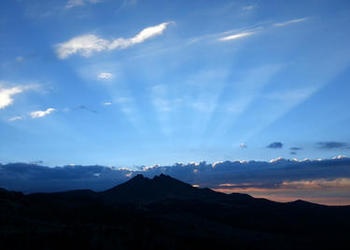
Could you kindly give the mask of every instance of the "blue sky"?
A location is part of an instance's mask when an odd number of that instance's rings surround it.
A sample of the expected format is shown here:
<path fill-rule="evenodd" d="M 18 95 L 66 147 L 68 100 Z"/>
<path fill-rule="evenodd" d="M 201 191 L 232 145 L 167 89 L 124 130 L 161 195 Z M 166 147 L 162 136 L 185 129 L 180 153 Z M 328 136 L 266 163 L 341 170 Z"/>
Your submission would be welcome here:
<path fill-rule="evenodd" d="M 350 97 L 350 31 L 350 1 L 208 1 L 74 0 L 55 1 L 51 0 L 4 0 L 0 4 L 0 162 L 41 162 L 50 166 L 70 164 L 99 164 L 128 167 L 157 164 L 171 164 L 177 162 L 237 160 L 269 160 L 277 157 L 305 159 L 330 158 L 337 155 L 350 155 Z"/>

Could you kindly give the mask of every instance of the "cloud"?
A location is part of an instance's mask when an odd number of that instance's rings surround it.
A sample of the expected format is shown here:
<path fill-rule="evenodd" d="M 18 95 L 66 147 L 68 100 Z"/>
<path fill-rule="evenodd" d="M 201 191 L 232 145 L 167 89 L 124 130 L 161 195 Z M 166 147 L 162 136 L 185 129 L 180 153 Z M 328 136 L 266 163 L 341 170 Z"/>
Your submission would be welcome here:
<path fill-rule="evenodd" d="M 273 24 L 274 26 L 278 27 L 282 27 L 287 26 L 293 24 L 304 22 L 309 19 L 306 17 L 302 18 L 294 19 L 286 21 Z"/>
<path fill-rule="evenodd" d="M 58 56 L 60 59 L 64 59 L 72 55 L 73 54 L 79 53 L 83 56 L 89 56 L 94 52 L 99 52 L 108 49 L 109 41 L 100 38 L 96 36 L 91 34 L 86 34 L 88 35 L 84 35 L 73 38 L 70 40 L 64 43 L 58 44 L 56 47 L 56 52 Z"/>
<path fill-rule="evenodd" d="M 134 45 L 144 42 L 149 39 L 153 37 L 161 35 L 167 27 L 171 22 L 165 22 L 154 26 L 148 27 L 144 29 L 132 38 L 119 38 L 112 40 L 107 40 L 99 37 L 93 34 L 89 34 L 78 36 L 73 38 L 68 41 L 56 45 L 56 53 L 60 59 L 64 59 L 74 54 L 79 54 L 83 56 L 87 57 L 91 55 L 96 52 L 108 51 L 112 50 L 121 49 L 125 49 Z"/>
<path fill-rule="evenodd" d="M 257 8 L 257 5 L 250 4 L 252 5 L 247 5 L 242 7 L 242 10 L 245 11 L 251 11 Z"/>
<path fill-rule="evenodd" d="M 302 148 L 300 147 L 291 147 L 290 150 L 297 151 L 302 150 Z"/>
<path fill-rule="evenodd" d="M 44 117 L 54 112 L 57 109 L 51 108 L 49 108 L 45 110 L 41 110 L 30 112 L 30 115 L 33 119 L 40 118 Z"/>
<path fill-rule="evenodd" d="M 19 85 L 10 87 L 6 87 L 6 85 L 14 85 L 3 82 L 0 81 L 0 109 L 3 109 L 13 104 L 14 100 L 14 98 L 13 97 L 18 94 L 22 93 L 28 90 L 38 90 L 40 89 L 40 85 L 36 84 L 23 85 Z"/>
<path fill-rule="evenodd" d="M 16 62 L 20 63 L 26 60 L 25 59 L 23 56 L 17 56 L 15 60 L 16 60 Z"/>
<path fill-rule="evenodd" d="M 349 191 L 350 185 L 350 178 L 344 178 L 328 179 L 323 178 L 319 179 L 305 180 L 289 181 L 285 181 L 280 184 L 280 187 L 284 188 L 303 189 L 315 189 L 336 188 L 347 188 Z"/>
<path fill-rule="evenodd" d="M 279 142 L 274 142 L 270 144 L 266 147 L 268 148 L 275 149 L 279 149 L 283 147 L 283 143 Z"/>
<path fill-rule="evenodd" d="M 210 188 L 227 193 L 236 192 L 247 193 L 257 197 L 262 197 L 286 201 L 300 198 L 322 203 L 345 204 L 350 204 L 348 193 L 350 182 L 350 174 L 348 170 L 350 162 L 350 158 L 342 157 L 338 159 L 316 160 L 299 161 L 280 158 L 272 162 L 260 161 L 226 161 L 214 163 L 179 163 L 168 166 L 160 166 L 144 167 L 139 170 L 118 169 L 99 166 L 69 166 L 52 168 L 27 164 L 12 164 L 0 165 L 0 182 L 4 188 L 26 192 L 59 191 L 70 189 L 81 189 L 104 190 L 125 181 L 130 177 L 140 174 L 150 177 L 163 173 L 188 183 Z M 321 197 L 325 198 L 321 202 Z"/>
<path fill-rule="evenodd" d="M 68 0 L 65 6 L 65 8 L 69 9 L 72 8 L 76 7 L 83 6 L 90 3 L 95 4 L 101 2 L 101 0 Z"/>
<path fill-rule="evenodd" d="M 317 144 L 318 148 L 323 149 L 336 149 L 345 148 L 349 148 L 349 144 L 348 143 L 332 141 L 327 141 L 329 142 L 318 142 Z"/>
<path fill-rule="evenodd" d="M 256 33 L 257 32 L 240 32 L 242 33 L 238 33 L 231 35 L 220 38 L 219 37 L 219 41 L 228 41 L 240 39 L 245 37 L 250 36 Z"/>
<path fill-rule="evenodd" d="M 108 72 L 102 72 L 98 74 L 97 78 L 101 80 L 109 80 L 113 78 L 113 74 Z"/>
<path fill-rule="evenodd" d="M 107 102 L 103 102 L 102 105 L 107 106 L 109 106 L 113 104 L 112 102 L 108 101 Z"/>
<path fill-rule="evenodd" d="M 9 118 L 8 121 L 12 122 L 20 120 L 23 120 L 25 118 L 22 116 L 16 116 Z"/>
<path fill-rule="evenodd" d="M 244 143 L 240 143 L 240 148 L 243 149 L 247 148 L 247 145 Z"/>
<path fill-rule="evenodd" d="M 274 101 L 288 102 L 293 103 L 297 103 L 307 98 L 311 95 L 317 90 L 314 88 L 308 87 L 310 88 L 293 89 L 289 89 L 285 91 L 279 92 L 273 92 L 266 94 L 263 95 L 263 97 Z"/>
<path fill-rule="evenodd" d="M 14 100 L 13 101 L 13 96 L 17 94 L 21 93 L 25 90 L 23 88 L 19 86 L 7 88 L 2 88 L 0 85 L 0 109 L 3 109 L 12 104 Z"/>

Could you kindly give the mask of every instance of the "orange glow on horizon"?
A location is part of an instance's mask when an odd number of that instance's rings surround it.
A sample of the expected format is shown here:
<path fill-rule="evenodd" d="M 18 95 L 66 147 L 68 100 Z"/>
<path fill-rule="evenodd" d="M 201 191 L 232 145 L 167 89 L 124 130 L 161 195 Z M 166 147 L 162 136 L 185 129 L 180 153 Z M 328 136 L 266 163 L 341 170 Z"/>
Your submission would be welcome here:
<path fill-rule="evenodd" d="M 282 183 L 277 188 L 254 187 L 254 184 L 247 184 L 239 185 L 232 183 L 224 183 L 219 185 L 215 188 L 211 188 L 215 191 L 226 193 L 245 193 L 257 198 L 264 198 L 279 202 L 291 202 L 300 199 L 315 203 L 327 205 L 350 205 L 350 178 L 338 178 L 340 179 L 328 180 L 324 179 L 308 180 L 292 181 L 288 182 L 286 181 Z"/>

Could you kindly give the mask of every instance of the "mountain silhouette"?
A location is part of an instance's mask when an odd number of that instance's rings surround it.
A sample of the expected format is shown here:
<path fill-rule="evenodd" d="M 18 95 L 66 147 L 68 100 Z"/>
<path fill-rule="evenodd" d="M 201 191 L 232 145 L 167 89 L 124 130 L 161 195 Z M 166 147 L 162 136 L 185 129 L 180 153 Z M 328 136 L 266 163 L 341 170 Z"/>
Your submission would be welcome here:
<path fill-rule="evenodd" d="M 221 193 L 217 193 L 209 189 L 199 189 L 167 175 L 161 174 L 150 179 L 139 174 L 128 181 L 124 183 L 103 192 L 102 195 L 107 200 L 121 203 L 130 202 L 152 202 L 169 199 L 173 199 L 177 200 L 211 198 L 222 195 Z"/>
<path fill-rule="evenodd" d="M 52 193 L 39 193 L 27 195 L 17 192 L 0 189 L 0 241 L 3 249 L 28 249 L 28 246 L 37 249 L 185 249 L 202 249 L 207 248 L 234 249 L 341 249 L 350 243 L 348 232 L 350 225 L 350 206 L 337 207 L 319 205 L 299 200 L 294 202 L 281 203 L 255 198 L 245 194 L 224 194 L 205 188 L 197 188 L 166 175 L 162 174 L 151 178 L 137 175 L 124 183 L 102 192 L 96 192 L 89 190 L 76 190 Z"/>

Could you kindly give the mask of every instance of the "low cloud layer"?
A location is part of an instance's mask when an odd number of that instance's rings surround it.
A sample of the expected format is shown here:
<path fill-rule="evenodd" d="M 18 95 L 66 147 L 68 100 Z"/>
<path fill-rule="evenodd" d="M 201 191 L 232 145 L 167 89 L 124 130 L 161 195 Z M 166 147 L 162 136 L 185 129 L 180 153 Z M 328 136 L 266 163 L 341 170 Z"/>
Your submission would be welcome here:
<path fill-rule="evenodd" d="M 142 43 L 151 38 L 161 35 L 166 29 L 170 22 L 165 22 L 154 26 L 148 27 L 144 29 L 133 37 L 129 38 L 117 38 L 112 40 L 108 40 L 97 36 L 93 34 L 87 34 L 75 37 L 65 42 L 56 45 L 56 53 L 60 59 L 65 59 L 75 54 L 79 54 L 86 57 L 98 52 L 115 50 L 128 48 L 137 44 Z"/>
<path fill-rule="evenodd" d="M 137 174 L 142 174 L 149 177 L 163 173 L 199 187 L 207 187 L 224 192 L 236 192 L 247 193 L 261 197 L 270 197 L 271 199 L 290 200 L 294 198 L 313 197 L 314 202 L 316 197 L 323 198 L 322 202 L 327 202 L 326 198 L 332 199 L 333 203 L 350 203 L 350 198 L 344 201 L 344 197 L 348 197 L 348 191 L 350 180 L 350 174 L 349 170 L 350 158 L 339 157 L 334 159 L 313 161 L 309 160 L 300 161 L 281 159 L 269 162 L 259 161 L 251 161 L 247 162 L 231 161 L 212 163 L 203 162 L 186 164 L 178 163 L 171 166 L 160 166 L 144 167 L 138 170 L 119 169 L 101 166 L 70 166 L 50 168 L 33 164 L 23 164 L 23 163 L 0 165 L 0 179 L 1 187 L 28 193 L 33 192 L 47 192 L 77 189 L 89 189 L 100 191 L 107 189 L 126 181 Z"/>

